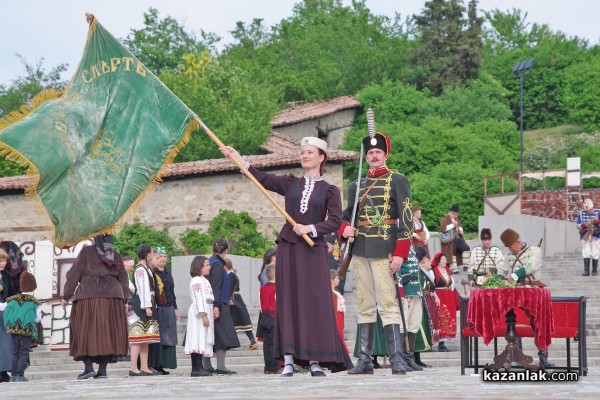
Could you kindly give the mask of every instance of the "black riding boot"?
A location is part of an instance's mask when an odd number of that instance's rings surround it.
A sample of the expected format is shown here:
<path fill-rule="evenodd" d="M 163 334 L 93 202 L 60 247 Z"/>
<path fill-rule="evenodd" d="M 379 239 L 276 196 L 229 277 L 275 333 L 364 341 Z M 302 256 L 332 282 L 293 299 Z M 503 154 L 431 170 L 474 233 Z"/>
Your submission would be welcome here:
<path fill-rule="evenodd" d="M 416 363 L 415 358 L 415 354 L 414 349 L 415 347 L 416 333 L 410 333 L 409 331 L 408 336 L 409 348 L 404 353 L 404 360 L 406 364 L 410 368 L 415 371 L 421 371 L 424 369 Z"/>
<path fill-rule="evenodd" d="M 582 276 L 589 276 L 590 274 L 590 258 L 584 258 L 584 274 L 583 272 Z"/>
<path fill-rule="evenodd" d="M 403 359 L 403 342 L 399 324 L 392 324 L 384 326 L 384 334 L 385 334 L 388 351 L 390 364 L 391 364 L 392 374 L 399 374 L 403 375 L 406 374 L 407 369 Z"/>
<path fill-rule="evenodd" d="M 539 350 L 538 352 L 539 360 L 539 364 L 541 368 L 551 368 L 555 366 L 554 364 L 548 361 L 548 353 L 547 351 Z"/>
<path fill-rule="evenodd" d="M 598 274 L 597 270 L 598 266 L 598 261 L 599 260 L 595 259 L 593 260 L 592 261 L 592 276 L 597 276 Z"/>
<path fill-rule="evenodd" d="M 358 329 L 359 351 L 358 361 L 354 368 L 348 370 L 348 374 L 373 374 L 373 365 L 371 356 L 373 347 L 373 343 L 375 327 L 375 323 L 367 323 L 365 324 L 358 324 Z"/>

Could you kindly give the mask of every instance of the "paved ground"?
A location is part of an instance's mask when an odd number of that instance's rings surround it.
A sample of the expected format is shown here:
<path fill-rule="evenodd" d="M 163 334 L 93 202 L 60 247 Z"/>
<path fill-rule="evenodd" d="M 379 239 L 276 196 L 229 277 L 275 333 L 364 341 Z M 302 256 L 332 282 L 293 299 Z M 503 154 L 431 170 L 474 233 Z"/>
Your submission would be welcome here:
<path fill-rule="evenodd" d="M 291 378 L 253 374 L 227 377 L 223 376 L 200 378 L 173 376 L 130 378 L 111 376 L 109 366 L 109 378 L 101 381 L 91 379 L 83 381 L 71 380 L 37 380 L 26 383 L 0 383 L 1 399 L 33 399 L 162 398 L 241 399 L 288 399 L 371 399 L 428 399 L 433 398 L 456 399 L 543 399 L 600 399 L 600 386 L 598 382 L 599 368 L 592 368 L 589 375 L 576 382 L 564 383 L 524 383 L 493 383 L 483 382 L 481 376 L 460 375 L 456 368 L 439 368 L 417 373 L 410 373 L 405 376 L 392 376 L 389 369 L 377 370 L 374 376 L 352 376 L 345 373 L 331 374 L 324 378 L 314 378 L 305 374 L 297 374 Z"/>

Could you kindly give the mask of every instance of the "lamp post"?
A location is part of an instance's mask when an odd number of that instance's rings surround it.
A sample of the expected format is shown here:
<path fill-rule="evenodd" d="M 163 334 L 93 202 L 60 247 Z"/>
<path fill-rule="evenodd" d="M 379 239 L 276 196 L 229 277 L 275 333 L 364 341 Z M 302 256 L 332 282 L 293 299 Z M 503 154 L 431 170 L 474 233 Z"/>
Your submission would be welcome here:
<path fill-rule="evenodd" d="M 534 61 L 533 59 L 529 59 L 522 61 L 518 62 L 514 67 L 512 73 L 513 78 L 520 78 L 520 171 L 523 172 L 524 171 L 523 162 L 523 98 L 524 82 L 524 78 L 530 71 Z"/>

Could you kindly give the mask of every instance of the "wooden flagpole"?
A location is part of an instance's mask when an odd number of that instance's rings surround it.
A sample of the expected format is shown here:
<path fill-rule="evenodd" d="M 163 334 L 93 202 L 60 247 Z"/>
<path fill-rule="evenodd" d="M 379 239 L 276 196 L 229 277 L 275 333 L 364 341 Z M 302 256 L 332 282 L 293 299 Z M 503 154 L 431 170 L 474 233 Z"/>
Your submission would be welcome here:
<path fill-rule="evenodd" d="M 292 226 L 296 226 L 297 224 L 293 218 L 284 210 L 254 176 L 234 157 L 232 155 L 228 155 L 229 159 L 236 164 L 242 173 L 255 184 L 255 185 L 263 194 L 276 208 Z M 226 146 L 222 142 L 204 123 L 200 118 L 196 116 L 196 119 L 209 137 L 220 147 Z M 314 242 L 312 240 L 307 234 L 303 234 L 302 237 L 310 246 L 314 246 Z"/>

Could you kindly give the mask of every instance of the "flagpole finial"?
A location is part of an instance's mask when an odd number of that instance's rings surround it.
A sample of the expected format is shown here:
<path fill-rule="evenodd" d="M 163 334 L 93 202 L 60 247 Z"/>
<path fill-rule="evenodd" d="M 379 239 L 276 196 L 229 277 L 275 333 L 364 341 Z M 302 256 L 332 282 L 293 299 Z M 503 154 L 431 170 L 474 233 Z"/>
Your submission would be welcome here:
<path fill-rule="evenodd" d="M 95 17 L 94 16 L 92 13 L 85 13 L 87 23 L 90 24 L 91 24 L 91 23 Z"/>

